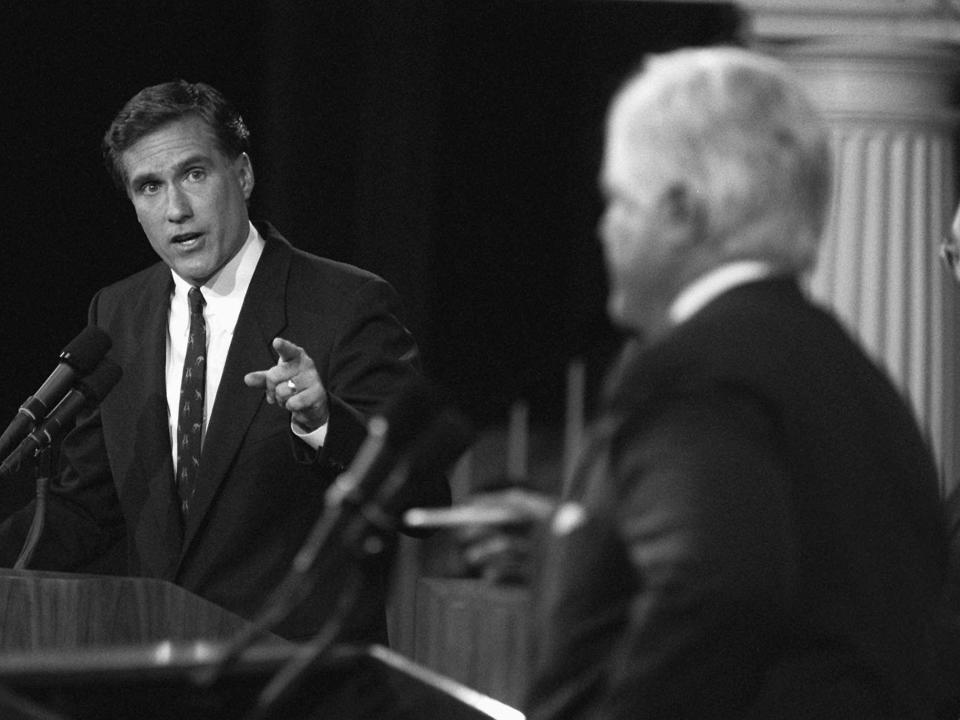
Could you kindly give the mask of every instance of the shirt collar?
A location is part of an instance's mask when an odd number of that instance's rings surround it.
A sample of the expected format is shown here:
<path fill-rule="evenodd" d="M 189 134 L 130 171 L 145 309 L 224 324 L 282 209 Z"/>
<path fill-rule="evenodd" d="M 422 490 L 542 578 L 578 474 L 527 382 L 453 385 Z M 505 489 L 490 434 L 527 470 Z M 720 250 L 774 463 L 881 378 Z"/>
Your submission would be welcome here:
<path fill-rule="evenodd" d="M 243 296 L 251 280 L 264 247 L 265 242 L 251 222 L 247 237 L 240 249 L 222 268 L 203 285 L 205 299 L 220 297 Z M 185 295 L 193 285 L 171 270 L 175 286 L 175 293 Z"/>
<path fill-rule="evenodd" d="M 728 263 L 706 273 L 685 287 L 675 299 L 669 309 L 669 318 L 672 324 L 679 324 L 687 320 L 721 294 L 739 285 L 771 276 L 774 272 L 773 266 L 763 261 L 746 260 Z"/>

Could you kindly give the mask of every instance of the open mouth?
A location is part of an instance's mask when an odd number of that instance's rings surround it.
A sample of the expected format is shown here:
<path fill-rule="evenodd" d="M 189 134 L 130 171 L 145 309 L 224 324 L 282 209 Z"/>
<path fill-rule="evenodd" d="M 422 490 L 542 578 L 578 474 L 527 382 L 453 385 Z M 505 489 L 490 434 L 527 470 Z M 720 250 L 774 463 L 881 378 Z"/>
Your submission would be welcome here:
<path fill-rule="evenodd" d="M 192 233 L 185 233 L 176 235 L 171 238 L 171 244 L 183 246 L 191 244 L 203 235 L 197 231 Z"/>

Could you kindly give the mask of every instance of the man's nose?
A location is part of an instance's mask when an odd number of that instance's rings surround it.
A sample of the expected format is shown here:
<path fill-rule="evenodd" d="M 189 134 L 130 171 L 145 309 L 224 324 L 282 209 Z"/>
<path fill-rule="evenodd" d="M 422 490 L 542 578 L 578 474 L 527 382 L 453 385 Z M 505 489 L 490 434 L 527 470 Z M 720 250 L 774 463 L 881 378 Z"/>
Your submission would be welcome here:
<path fill-rule="evenodd" d="M 167 196 L 167 203 L 166 214 L 169 222 L 179 223 L 192 216 L 192 208 L 187 195 L 181 188 L 174 184 L 170 186 Z"/>

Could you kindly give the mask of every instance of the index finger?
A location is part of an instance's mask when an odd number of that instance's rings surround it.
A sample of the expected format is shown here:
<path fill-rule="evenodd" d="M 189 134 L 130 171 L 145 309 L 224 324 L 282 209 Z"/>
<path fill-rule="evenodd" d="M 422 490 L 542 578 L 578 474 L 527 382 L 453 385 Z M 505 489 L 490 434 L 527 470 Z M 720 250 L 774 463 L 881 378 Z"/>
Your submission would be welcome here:
<path fill-rule="evenodd" d="M 278 353 L 281 361 L 288 362 L 296 360 L 302 355 L 303 349 L 299 346 L 281 337 L 276 337 L 272 343 L 273 347 Z"/>

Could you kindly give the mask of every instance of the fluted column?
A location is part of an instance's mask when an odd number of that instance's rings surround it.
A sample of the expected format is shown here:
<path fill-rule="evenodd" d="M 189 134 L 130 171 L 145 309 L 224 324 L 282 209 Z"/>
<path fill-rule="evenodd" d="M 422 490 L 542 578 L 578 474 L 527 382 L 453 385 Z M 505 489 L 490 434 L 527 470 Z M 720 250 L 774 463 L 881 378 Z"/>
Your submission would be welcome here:
<path fill-rule="evenodd" d="M 835 162 L 835 180 L 831 213 L 818 266 L 810 282 L 811 294 L 834 310 L 892 377 L 912 405 L 938 459 L 944 493 L 960 483 L 960 439 L 957 434 L 960 405 L 960 328 L 960 295 L 956 283 L 940 264 L 938 251 L 956 205 L 957 166 L 955 148 L 958 117 L 953 92 L 960 67 L 956 49 L 938 43 L 887 38 L 837 37 L 792 44 L 778 51 L 799 73 L 830 123 Z"/>

